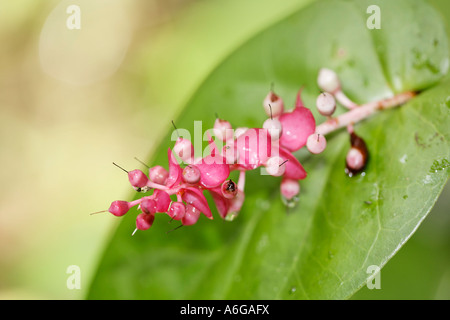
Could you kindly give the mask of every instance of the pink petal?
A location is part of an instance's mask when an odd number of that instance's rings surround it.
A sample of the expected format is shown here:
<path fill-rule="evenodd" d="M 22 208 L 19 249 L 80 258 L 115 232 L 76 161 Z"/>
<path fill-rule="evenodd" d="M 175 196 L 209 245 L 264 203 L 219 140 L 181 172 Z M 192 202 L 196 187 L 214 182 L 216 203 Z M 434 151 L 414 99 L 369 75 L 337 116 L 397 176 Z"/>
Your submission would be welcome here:
<path fill-rule="evenodd" d="M 213 188 L 215 189 L 210 189 L 208 190 L 210 193 L 215 203 L 218 212 L 222 218 L 225 218 L 227 214 L 230 207 L 230 200 L 224 198 L 221 192 L 220 188 Z"/>
<path fill-rule="evenodd" d="M 179 182 L 181 179 L 182 174 L 182 170 L 170 148 L 168 149 L 169 169 L 169 175 L 167 179 L 166 186 L 170 188 L 171 187 L 175 184 Z"/>
<path fill-rule="evenodd" d="M 155 190 L 154 194 L 153 194 L 155 198 L 154 198 L 156 202 L 156 212 L 158 212 L 163 213 L 168 211 L 171 201 L 171 199 L 168 193 L 164 191 L 160 190 Z"/>
<path fill-rule="evenodd" d="M 282 134 L 280 140 L 281 146 L 292 152 L 296 151 L 305 146 L 308 137 L 315 132 L 315 120 L 311 112 L 308 108 L 302 107 L 296 107 L 292 112 L 284 113 L 279 117 L 279 121 L 281 122 L 282 126 Z"/>
<path fill-rule="evenodd" d="M 216 187 L 222 184 L 228 177 L 230 173 L 230 168 L 228 164 L 226 164 L 226 159 L 218 154 L 214 156 L 210 155 L 204 158 L 196 165 L 200 172 L 201 173 L 200 184 L 204 187 L 208 189 Z"/>
<path fill-rule="evenodd" d="M 306 171 L 304 169 L 298 160 L 288 151 L 280 147 L 279 152 L 279 156 L 284 160 L 282 161 L 289 160 L 284 164 L 286 167 L 284 177 L 287 178 L 297 180 L 305 179 L 307 175 Z"/>
<path fill-rule="evenodd" d="M 201 212 L 207 217 L 210 219 L 213 219 L 212 214 L 207 201 L 201 190 L 197 188 L 190 188 L 192 187 L 184 189 L 184 192 L 182 196 L 183 201 L 193 206 Z"/>
<path fill-rule="evenodd" d="M 304 105 L 301 98 L 301 93 L 303 89 L 303 87 L 301 88 L 300 89 L 297 94 L 295 106 L 296 108 L 300 107 L 304 107 Z"/>
<path fill-rule="evenodd" d="M 248 129 L 245 133 L 238 137 L 236 141 L 237 150 L 239 153 L 239 157 L 238 164 L 243 168 L 247 170 L 252 170 L 258 167 L 263 163 L 265 163 L 271 154 L 271 138 L 268 132 L 268 130 L 259 128 L 251 128 L 253 129 Z"/>
<path fill-rule="evenodd" d="M 238 189 L 238 193 L 235 198 L 231 199 L 230 202 L 230 206 L 227 214 L 230 214 L 235 217 L 236 216 L 238 215 L 243 205 L 245 199 L 245 195 L 243 191 L 239 190 Z"/>

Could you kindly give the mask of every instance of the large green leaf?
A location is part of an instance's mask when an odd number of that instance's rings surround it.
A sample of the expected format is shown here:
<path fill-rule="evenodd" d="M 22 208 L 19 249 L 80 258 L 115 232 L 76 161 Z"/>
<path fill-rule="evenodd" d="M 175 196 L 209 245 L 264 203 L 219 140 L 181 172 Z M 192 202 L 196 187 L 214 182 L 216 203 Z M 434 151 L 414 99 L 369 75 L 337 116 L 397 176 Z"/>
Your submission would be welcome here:
<path fill-rule="evenodd" d="M 371 155 L 365 174 L 351 178 L 344 174 L 344 158 L 349 147 L 348 134 L 341 132 L 329 135 L 327 151 L 316 157 L 300 151 L 297 155 L 308 172 L 308 178 L 301 183 L 301 196 L 297 208 L 287 211 L 280 200 L 279 179 L 261 175 L 256 171 L 247 173 L 245 206 L 234 222 L 221 222 L 217 213 L 213 221 L 202 218 L 196 225 L 165 234 L 172 227 L 167 216 L 158 216 L 151 230 L 131 236 L 134 226 L 134 211 L 124 217 L 105 252 L 87 298 L 162 299 L 336 299 L 348 298 L 364 284 L 369 275 L 366 271 L 369 265 L 382 266 L 395 254 L 414 232 L 431 209 L 448 178 L 449 140 L 448 118 L 450 111 L 449 82 L 439 83 L 448 66 L 447 38 L 440 16 L 427 4 L 420 1 L 320 1 L 298 12 L 256 36 L 226 59 L 198 89 L 176 122 L 178 126 L 193 131 L 193 120 L 203 120 L 203 131 L 212 126 L 215 111 L 236 126 L 260 126 L 264 118 L 261 102 L 273 81 L 277 93 L 283 97 L 288 105 L 293 104 L 297 90 L 304 84 L 304 100 L 307 106 L 313 106 L 318 92 L 316 77 L 321 66 L 337 70 L 348 96 L 360 103 L 410 90 L 423 92 L 400 108 L 385 111 L 356 126 L 357 133 L 365 138 Z M 371 30 L 366 27 L 367 7 L 376 3 L 381 9 L 381 30 Z M 172 143 L 168 135 L 152 162 L 156 164 L 166 164 L 167 149 Z M 325 120 L 314 111 L 318 122 Z"/>

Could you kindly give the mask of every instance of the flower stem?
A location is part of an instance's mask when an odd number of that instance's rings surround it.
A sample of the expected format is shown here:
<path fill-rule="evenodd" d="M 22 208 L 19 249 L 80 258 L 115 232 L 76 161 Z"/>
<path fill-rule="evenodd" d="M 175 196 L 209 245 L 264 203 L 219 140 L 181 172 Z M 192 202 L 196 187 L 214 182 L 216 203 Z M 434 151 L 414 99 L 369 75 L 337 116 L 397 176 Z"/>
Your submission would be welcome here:
<path fill-rule="evenodd" d="M 382 100 L 370 102 L 356 107 L 345 113 L 333 118 L 331 118 L 316 127 L 316 133 L 324 135 L 328 134 L 339 129 L 356 123 L 367 118 L 378 111 L 391 108 L 396 107 L 405 103 L 416 95 L 416 93 L 411 91 L 401 93 L 393 97 Z"/>

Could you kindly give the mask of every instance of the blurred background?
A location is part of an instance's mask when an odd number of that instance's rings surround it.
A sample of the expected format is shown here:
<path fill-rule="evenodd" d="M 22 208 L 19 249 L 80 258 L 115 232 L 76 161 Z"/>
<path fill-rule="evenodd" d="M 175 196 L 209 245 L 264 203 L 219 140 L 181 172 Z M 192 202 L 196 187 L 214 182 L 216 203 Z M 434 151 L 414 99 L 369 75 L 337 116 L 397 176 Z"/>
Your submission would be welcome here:
<path fill-rule="evenodd" d="M 92 212 L 107 209 L 113 199 L 130 199 L 132 194 L 125 174 L 112 165 L 113 161 L 128 169 L 140 168 L 134 157 L 147 160 L 186 101 L 209 72 L 230 52 L 256 33 L 313 0 L 226 0 L 48 0 L 0 1 L 0 178 L 0 299 L 83 299 L 103 249 L 119 220 L 107 214 L 88 215 Z M 450 190 L 447 186 L 433 211 L 410 240 L 381 272 L 382 290 L 363 289 L 353 297 L 359 299 L 450 299 Z M 68 290 L 66 283 L 69 265 L 78 265 L 81 271 L 81 289 Z M 80 6 L 80 29 L 70 29 L 67 23 L 75 12 L 66 10 L 72 5 Z"/>

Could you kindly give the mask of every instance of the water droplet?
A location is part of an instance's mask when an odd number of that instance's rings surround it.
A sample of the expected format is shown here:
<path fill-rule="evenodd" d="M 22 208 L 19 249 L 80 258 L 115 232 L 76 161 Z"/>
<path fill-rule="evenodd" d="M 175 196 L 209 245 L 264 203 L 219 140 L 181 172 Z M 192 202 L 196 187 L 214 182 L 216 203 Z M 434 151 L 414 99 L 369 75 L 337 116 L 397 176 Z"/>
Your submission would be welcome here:
<path fill-rule="evenodd" d="M 443 162 L 440 162 L 437 160 L 434 161 L 432 166 L 430 168 L 430 172 L 433 173 L 437 173 L 437 172 L 445 169 L 449 167 L 450 167 L 450 164 L 448 160 L 444 158 L 442 161 Z"/>
<path fill-rule="evenodd" d="M 334 254 L 330 251 L 328 253 L 328 257 L 329 259 L 333 259 L 334 258 Z"/>
<path fill-rule="evenodd" d="M 294 286 L 292 286 L 289 291 L 290 294 L 294 294 L 296 292 L 297 288 Z"/>
<path fill-rule="evenodd" d="M 227 214 L 225 218 L 226 221 L 233 221 L 239 214 L 239 212 L 231 212 Z"/>
<path fill-rule="evenodd" d="M 290 209 L 295 208 L 299 200 L 299 197 L 296 196 L 291 199 L 288 199 L 283 196 L 281 196 L 282 201 L 285 206 Z"/>

